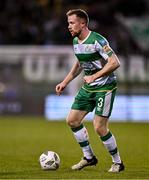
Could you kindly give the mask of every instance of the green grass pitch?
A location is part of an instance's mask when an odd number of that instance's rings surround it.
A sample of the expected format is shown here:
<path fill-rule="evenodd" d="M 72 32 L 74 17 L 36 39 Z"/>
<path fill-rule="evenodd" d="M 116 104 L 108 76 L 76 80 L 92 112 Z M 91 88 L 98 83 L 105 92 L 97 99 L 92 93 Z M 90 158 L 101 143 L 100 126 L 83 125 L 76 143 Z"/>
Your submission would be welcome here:
<path fill-rule="evenodd" d="M 110 123 L 110 128 L 116 138 L 120 153 L 126 167 L 125 171 L 117 174 L 108 173 L 107 171 L 111 165 L 111 159 L 108 153 L 105 149 L 96 133 L 94 132 L 92 122 L 86 122 L 84 123 L 88 129 L 90 137 L 90 142 L 95 153 L 99 160 L 98 166 L 88 167 L 80 171 L 72 171 L 70 168 L 74 163 L 79 161 L 82 155 L 81 151 L 65 121 L 47 121 L 42 117 L 2 117 L 0 119 L 0 179 L 149 179 L 149 123 Z M 40 154 L 47 150 L 51 150 L 57 152 L 59 155 L 61 160 L 61 164 L 59 169 L 55 171 L 45 171 L 41 170 L 38 161 Z"/>

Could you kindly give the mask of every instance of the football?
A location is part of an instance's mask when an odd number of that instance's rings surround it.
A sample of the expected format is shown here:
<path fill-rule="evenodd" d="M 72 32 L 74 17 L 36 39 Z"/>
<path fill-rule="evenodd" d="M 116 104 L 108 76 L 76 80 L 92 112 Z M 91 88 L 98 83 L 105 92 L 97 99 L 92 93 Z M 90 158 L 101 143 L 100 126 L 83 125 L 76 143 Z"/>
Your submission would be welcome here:
<path fill-rule="evenodd" d="M 40 162 L 41 169 L 46 170 L 55 170 L 59 168 L 60 164 L 60 160 L 59 156 L 56 152 L 52 151 L 47 151 L 43 153 L 42 153 L 39 158 L 39 162 Z"/>

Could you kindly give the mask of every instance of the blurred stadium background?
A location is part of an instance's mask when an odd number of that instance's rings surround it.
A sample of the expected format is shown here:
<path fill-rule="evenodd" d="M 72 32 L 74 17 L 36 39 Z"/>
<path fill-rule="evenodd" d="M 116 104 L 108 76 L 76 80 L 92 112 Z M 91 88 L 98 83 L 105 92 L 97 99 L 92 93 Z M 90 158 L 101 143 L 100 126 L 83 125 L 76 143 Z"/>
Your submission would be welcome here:
<path fill-rule="evenodd" d="M 63 119 L 67 113 L 73 96 L 78 88 L 82 83 L 79 77 L 65 90 L 63 97 L 55 97 L 55 85 L 64 78 L 75 59 L 72 50 L 72 39 L 67 29 L 67 22 L 65 14 L 69 9 L 78 8 L 83 8 L 88 12 L 90 19 L 90 27 L 93 31 L 97 31 L 106 37 L 109 41 L 112 47 L 119 56 L 121 63 L 121 67 L 117 72 L 118 76 L 119 86 L 117 98 L 115 102 L 114 110 L 111 120 L 126 120 L 148 121 L 149 119 L 149 47 L 149 0 L 137 0 L 133 1 L 127 0 L 84 0 L 66 0 L 31 0 L 27 1 L 21 0 L 6 0 L 0 2 L 0 115 L 42 115 L 49 119 Z"/>

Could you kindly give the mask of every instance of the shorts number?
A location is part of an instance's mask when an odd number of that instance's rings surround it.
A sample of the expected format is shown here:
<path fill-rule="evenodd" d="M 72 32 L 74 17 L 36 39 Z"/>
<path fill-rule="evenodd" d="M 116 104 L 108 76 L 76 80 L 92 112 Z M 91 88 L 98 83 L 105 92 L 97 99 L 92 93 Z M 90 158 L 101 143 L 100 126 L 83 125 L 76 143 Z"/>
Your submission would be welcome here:
<path fill-rule="evenodd" d="M 104 102 L 103 98 L 99 98 L 98 101 L 98 107 L 102 107 L 103 105 L 103 100 Z"/>

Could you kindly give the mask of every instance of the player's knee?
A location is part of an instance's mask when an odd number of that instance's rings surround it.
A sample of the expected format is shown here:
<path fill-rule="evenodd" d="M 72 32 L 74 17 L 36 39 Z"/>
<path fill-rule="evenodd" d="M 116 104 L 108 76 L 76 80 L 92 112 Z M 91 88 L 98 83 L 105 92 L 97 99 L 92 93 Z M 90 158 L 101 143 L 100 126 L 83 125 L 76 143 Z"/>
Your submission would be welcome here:
<path fill-rule="evenodd" d="M 72 128 L 77 127 L 80 125 L 75 119 L 68 117 L 67 117 L 66 121 L 68 125 Z"/>
<path fill-rule="evenodd" d="M 94 124 L 94 128 L 97 134 L 101 136 L 105 136 L 107 134 L 108 130 L 106 127 L 99 123 L 100 124 L 95 123 L 97 124 Z"/>
<path fill-rule="evenodd" d="M 108 130 L 108 118 L 104 117 L 95 116 L 95 118 L 93 122 L 95 131 L 96 131 L 98 135 L 103 136 L 105 136 L 107 134 Z"/>
<path fill-rule="evenodd" d="M 75 123 L 73 119 L 68 117 L 67 117 L 66 121 L 67 123 L 70 127 L 74 127 Z"/>
<path fill-rule="evenodd" d="M 107 129 L 103 129 L 97 128 L 96 130 L 95 128 L 96 133 L 100 136 L 105 136 L 107 133 L 108 132 Z"/>
<path fill-rule="evenodd" d="M 69 119 L 67 117 L 66 121 L 68 125 L 68 126 L 72 127 L 74 123 Z"/>

